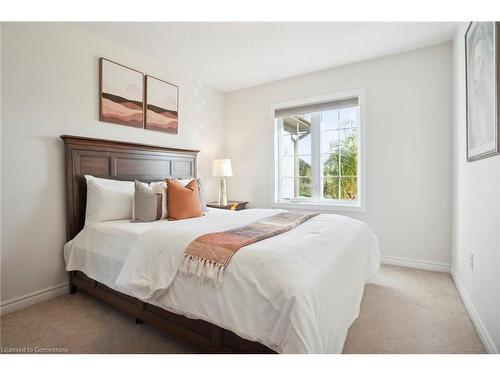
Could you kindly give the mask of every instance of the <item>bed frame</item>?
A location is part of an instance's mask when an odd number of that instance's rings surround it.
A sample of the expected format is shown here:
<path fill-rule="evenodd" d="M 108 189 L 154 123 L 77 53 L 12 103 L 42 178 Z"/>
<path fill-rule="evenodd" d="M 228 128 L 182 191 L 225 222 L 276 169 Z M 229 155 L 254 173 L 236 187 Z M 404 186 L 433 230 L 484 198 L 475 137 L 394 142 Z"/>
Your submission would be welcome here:
<path fill-rule="evenodd" d="M 73 239 L 84 226 L 86 202 L 86 185 L 84 175 L 88 174 L 98 177 L 120 180 L 138 180 L 146 182 L 158 181 L 167 178 L 185 178 L 196 177 L 198 150 L 177 149 L 132 143 L 64 135 L 62 136 L 65 146 L 67 226 L 67 241 Z M 79 289 L 87 292 L 136 318 L 137 323 L 146 322 L 199 348 L 202 352 L 213 353 L 276 353 L 262 344 L 244 339 L 230 331 L 205 321 L 188 318 L 168 311 L 112 289 L 88 277 L 80 271 L 70 271 L 70 294 L 76 293 Z"/>

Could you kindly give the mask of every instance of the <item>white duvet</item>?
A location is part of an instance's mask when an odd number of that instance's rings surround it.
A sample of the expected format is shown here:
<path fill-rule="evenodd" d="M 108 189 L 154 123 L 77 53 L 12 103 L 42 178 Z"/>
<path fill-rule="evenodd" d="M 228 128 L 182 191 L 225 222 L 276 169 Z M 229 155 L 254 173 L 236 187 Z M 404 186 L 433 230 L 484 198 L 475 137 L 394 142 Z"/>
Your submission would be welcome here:
<path fill-rule="evenodd" d="M 349 327 L 358 315 L 365 283 L 379 270 L 378 240 L 363 222 L 339 215 L 319 215 L 283 234 L 244 247 L 235 254 L 224 273 L 223 286 L 219 289 L 198 282 L 195 278 L 178 273 L 186 246 L 199 235 L 241 226 L 281 211 L 265 209 L 253 209 L 236 212 L 212 209 L 204 217 L 182 221 L 145 223 L 107 222 L 95 224 L 86 228 L 64 247 L 67 270 L 80 270 L 89 276 L 111 287 L 168 310 L 192 318 L 202 319 L 226 328 L 247 339 L 260 342 L 279 353 L 340 353 Z"/>

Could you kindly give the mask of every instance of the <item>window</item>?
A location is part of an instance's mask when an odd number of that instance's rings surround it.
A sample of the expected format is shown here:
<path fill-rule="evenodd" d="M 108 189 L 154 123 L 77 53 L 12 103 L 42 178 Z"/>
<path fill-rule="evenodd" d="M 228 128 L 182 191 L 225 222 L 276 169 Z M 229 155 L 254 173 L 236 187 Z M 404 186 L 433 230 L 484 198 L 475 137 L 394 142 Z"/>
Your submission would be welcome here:
<path fill-rule="evenodd" d="M 324 101 L 288 106 L 280 106 L 274 109 L 274 118 L 276 130 L 276 181 L 274 202 L 278 205 L 301 204 L 323 205 L 362 208 L 362 181 L 361 168 L 362 138 L 361 93 L 353 96 Z"/>

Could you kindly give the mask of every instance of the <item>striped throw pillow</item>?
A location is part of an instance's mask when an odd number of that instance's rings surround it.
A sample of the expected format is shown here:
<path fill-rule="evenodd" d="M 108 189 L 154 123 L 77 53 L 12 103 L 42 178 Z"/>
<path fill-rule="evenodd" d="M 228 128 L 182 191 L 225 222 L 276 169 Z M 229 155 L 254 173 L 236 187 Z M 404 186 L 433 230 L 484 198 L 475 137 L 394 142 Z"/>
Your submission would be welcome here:
<path fill-rule="evenodd" d="M 152 183 L 149 185 L 136 180 L 133 185 L 135 189 L 134 194 L 133 215 L 132 222 L 150 222 L 166 218 L 167 214 L 166 209 L 166 187 L 164 182 Z"/>

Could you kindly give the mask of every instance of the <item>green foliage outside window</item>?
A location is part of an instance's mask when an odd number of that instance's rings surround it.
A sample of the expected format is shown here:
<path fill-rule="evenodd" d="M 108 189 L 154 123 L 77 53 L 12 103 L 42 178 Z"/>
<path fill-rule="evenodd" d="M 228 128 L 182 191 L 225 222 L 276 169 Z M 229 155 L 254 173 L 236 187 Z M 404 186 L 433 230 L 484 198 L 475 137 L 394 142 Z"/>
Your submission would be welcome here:
<path fill-rule="evenodd" d="M 343 139 L 338 148 L 331 150 L 331 154 L 323 164 L 323 196 L 327 199 L 336 199 L 353 200 L 357 199 L 357 137 L 355 132 Z M 311 197 L 312 193 L 311 182 L 312 184 L 312 169 L 310 164 L 299 158 L 299 196 L 304 197 Z"/>
<path fill-rule="evenodd" d="M 357 138 L 356 133 L 352 133 L 342 140 L 338 148 L 334 149 L 327 160 L 323 163 L 323 194 L 324 198 L 333 199 L 340 199 L 353 200 L 357 199 L 357 183 L 356 179 L 357 173 Z"/>
<path fill-rule="evenodd" d="M 299 176 L 301 176 L 299 180 L 299 196 L 304 197 L 311 197 L 312 193 L 312 169 L 310 164 L 299 158 Z"/>

